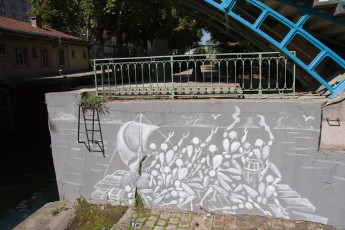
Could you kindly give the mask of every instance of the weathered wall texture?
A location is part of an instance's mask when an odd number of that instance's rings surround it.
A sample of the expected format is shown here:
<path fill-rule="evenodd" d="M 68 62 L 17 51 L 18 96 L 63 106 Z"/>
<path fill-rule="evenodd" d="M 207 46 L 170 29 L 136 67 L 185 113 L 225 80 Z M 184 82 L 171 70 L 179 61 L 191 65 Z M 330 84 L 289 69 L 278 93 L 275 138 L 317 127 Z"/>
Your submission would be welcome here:
<path fill-rule="evenodd" d="M 52 93 L 45 95 L 49 112 L 53 155 L 60 197 L 69 200 L 83 197 L 93 202 L 103 202 L 133 204 L 136 187 L 147 205 L 157 207 L 169 207 L 197 211 L 202 209 L 214 212 L 255 214 L 314 221 L 345 228 L 344 220 L 345 156 L 338 154 L 322 154 L 317 152 L 320 133 L 321 111 L 321 103 L 303 103 L 296 101 L 247 101 L 225 100 L 131 101 L 113 102 L 106 105 L 108 111 L 100 117 L 105 148 L 105 156 L 100 152 L 88 152 L 86 146 L 77 142 L 78 113 L 77 104 L 80 93 Z M 85 131 L 81 125 L 81 139 L 85 139 Z M 90 147 L 94 150 L 100 150 L 95 144 Z"/>
<path fill-rule="evenodd" d="M 345 94 L 342 94 L 338 99 L 330 104 L 326 105 L 323 109 L 322 124 L 322 131 L 320 147 L 323 150 L 330 150 L 328 149 L 345 151 L 345 143 L 344 139 L 345 135 Z"/>

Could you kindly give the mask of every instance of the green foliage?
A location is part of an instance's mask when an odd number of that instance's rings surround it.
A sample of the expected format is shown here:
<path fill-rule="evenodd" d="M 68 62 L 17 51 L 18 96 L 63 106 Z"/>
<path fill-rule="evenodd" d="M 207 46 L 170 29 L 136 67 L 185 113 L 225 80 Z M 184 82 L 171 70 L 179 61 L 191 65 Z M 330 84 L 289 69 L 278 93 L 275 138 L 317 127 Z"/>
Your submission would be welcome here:
<path fill-rule="evenodd" d="M 205 48 L 203 47 L 197 47 L 195 51 L 196 54 L 206 54 L 207 52 Z"/>
<path fill-rule="evenodd" d="M 104 102 L 105 103 L 111 99 L 109 96 L 98 96 L 93 93 L 85 92 L 83 92 L 81 98 L 79 102 L 79 106 L 83 107 L 81 108 L 93 109 L 98 110 L 98 112 L 102 113 L 106 112 L 107 108 L 104 106 Z"/>
<path fill-rule="evenodd" d="M 32 6 L 31 11 L 31 16 L 40 16 L 46 25 L 55 29 L 68 33 L 77 35 L 83 33 L 91 43 L 104 44 L 104 42 L 112 37 L 116 38 L 117 44 L 121 45 L 125 43 L 130 42 L 137 46 L 147 47 L 147 41 L 152 41 L 156 38 L 167 39 L 171 49 L 179 49 L 188 47 L 197 43 L 200 39 L 202 35 L 200 26 L 190 17 L 185 13 L 183 13 L 177 1 L 169 0 L 160 1 L 154 0 L 78 0 L 71 1 L 66 0 L 30 0 Z"/>
<path fill-rule="evenodd" d="M 45 25 L 47 26 L 66 33 L 75 35 L 79 35 L 82 29 L 82 18 L 79 12 L 79 7 L 75 1 L 65 0 L 61 0 L 57 1 L 53 0 L 30 0 L 31 6 L 30 15 L 33 16 L 40 17 Z"/>
<path fill-rule="evenodd" d="M 65 207 L 65 203 L 62 207 L 53 209 L 52 211 L 51 209 L 51 213 L 54 217 L 55 216 L 62 212 L 63 211 L 69 210 L 67 209 L 69 208 Z"/>
<path fill-rule="evenodd" d="M 78 229 L 83 230 L 106 229 L 110 229 L 116 224 L 126 211 L 128 207 L 122 206 L 113 206 L 109 204 L 105 205 L 101 205 L 91 204 L 87 203 L 84 199 L 79 199 L 76 208 L 75 217 L 70 221 L 68 225 L 65 229 L 69 229 L 71 230 Z"/>

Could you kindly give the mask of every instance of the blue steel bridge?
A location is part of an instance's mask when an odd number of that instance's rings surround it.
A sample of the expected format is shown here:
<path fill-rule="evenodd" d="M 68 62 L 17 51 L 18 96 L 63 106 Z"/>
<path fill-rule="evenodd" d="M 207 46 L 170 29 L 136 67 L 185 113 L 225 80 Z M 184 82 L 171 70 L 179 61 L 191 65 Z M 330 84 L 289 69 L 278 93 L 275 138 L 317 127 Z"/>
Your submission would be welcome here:
<path fill-rule="evenodd" d="M 253 52 L 252 54 L 231 54 L 220 56 L 215 55 L 173 56 L 166 56 L 131 59 L 103 59 L 93 60 L 97 91 L 106 90 L 113 92 L 113 96 L 148 95 L 167 95 L 171 97 L 188 95 L 201 96 L 208 94 L 225 96 L 231 93 L 290 93 L 294 94 L 296 84 L 313 91 L 322 89 L 325 94 L 336 97 L 345 90 L 345 0 L 336 0 L 178 0 L 176 4 L 181 4 L 183 9 L 193 16 L 196 20 L 200 20 L 221 31 L 226 36 L 238 41 L 249 50 Z"/>

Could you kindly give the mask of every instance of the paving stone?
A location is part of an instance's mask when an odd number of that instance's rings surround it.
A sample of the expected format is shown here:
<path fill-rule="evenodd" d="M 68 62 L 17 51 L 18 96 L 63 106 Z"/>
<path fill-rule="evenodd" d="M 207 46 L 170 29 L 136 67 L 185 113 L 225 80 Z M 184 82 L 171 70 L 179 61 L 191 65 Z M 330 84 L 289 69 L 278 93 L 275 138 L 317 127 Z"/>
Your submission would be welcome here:
<path fill-rule="evenodd" d="M 323 230 L 326 225 L 321 224 L 319 223 L 315 223 L 309 222 L 308 225 L 308 229 L 313 230 L 321 230 L 321 229 Z"/>
<path fill-rule="evenodd" d="M 120 225 L 115 226 L 117 227 L 115 228 L 118 230 L 125 230 L 129 229 L 130 225 L 129 227 L 129 224 L 124 224 L 124 223 Z"/>
<path fill-rule="evenodd" d="M 250 230 L 278 230 L 282 229 L 287 230 L 287 229 L 296 230 L 338 230 L 331 226 L 312 222 L 293 220 L 288 220 L 279 218 L 242 214 L 237 215 L 233 214 L 215 214 L 207 215 L 207 213 L 203 213 L 199 214 L 190 212 L 175 212 L 152 210 L 145 213 L 141 213 L 135 217 L 136 213 L 132 212 L 128 219 L 122 221 L 124 223 L 118 223 L 117 229 L 122 230 L 128 230 L 132 229 L 128 223 L 130 218 L 139 224 L 138 230 L 140 229 L 145 230 L 151 229 L 156 230 L 188 230 L 243 230 L 241 229 Z"/>
<path fill-rule="evenodd" d="M 293 229 L 295 227 L 295 223 L 291 221 L 283 221 L 284 229 Z"/>
<path fill-rule="evenodd" d="M 163 219 L 168 219 L 170 217 L 170 213 L 168 212 L 163 212 L 160 214 L 160 218 Z"/>
<path fill-rule="evenodd" d="M 319 224 L 311 224 L 313 225 L 309 224 L 308 225 L 308 230 L 321 230 L 322 229 L 323 230 Z"/>
<path fill-rule="evenodd" d="M 151 216 L 153 215 L 149 216 L 147 220 L 150 221 L 155 221 L 160 217 L 155 216 Z"/>
<path fill-rule="evenodd" d="M 178 224 L 180 220 L 176 218 L 171 218 L 171 216 L 168 222 L 170 224 L 174 224 L 174 225 Z"/>
<path fill-rule="evenodd" d="M 178 212 L 172 212 L 170 216 L 170 217 L 179 218 L 180 218 L 182 214 Z"/>
<path fill-rule="evenodd" d="M 144 218 L 139 218 L 135 219 L 135 222 L 141 223 L 145 222 L 147 218 L 146 217 Z"/>
<path fill-rule="evenodd" d="M 151 227 L 152 229 L 155 225 L 155 223 L 156 221 L 149 220 L 147 221 L 146 221 L 144 226 L 147 227 Z"/>
<path fill-rule="evenodd" d="M 226 215 L 225 218 L 226 222 L 229 223 L 227 222 L 236 223 L 236 219 L 237 219 L 236 215 Z"/>
<path fill-rule="evenodd" d="M 166 228 L 166 230 L 176 230 L 177 228 L 177 226 L 175 225 L 168 225 Z"/>
<path fill-rule="evenodd" d="M 283 228 L 283 223 L 281 219 L 271 219 L 271 225 L 273 229 L 283 229 L 284 227 Z"/>
<path fill-rule="evenodd" d="M 131 218 L 135 218 L 139 215 L 136 214 L 138 213 L 134 211 L 132 212 L 131 213 Z"/>
<path fill-rule="evenodd" d="M 224 230 L 239 230 L 238 226 L 236 224 L 232 223 L 226 223 L 224 227 Z"/>
<path fill-rule="evenodd" d="M 214 215 L 213 220 L 213 228 L 215 229 L 217 228 L 221 229 L 223 228 L 225 223 L 225 219 L 224 215 Z"/>
<path fill-rule="evenodd" d="M 224 221 L 225 220 L 225 216 L 223 215 L 216 215 L 218 214 L 214 215 L 214 220 L 219 221 Z"/>
<path fill-rule="evenodd" d="M 212 220 L 206 220 L 204 219 L 200 216 L 195 215 L 193 218 L 193 219 L 190 225 L 190 229 L 204 230 L 208 230 L 212 229 Z"/>
<path fill-rule="evenodd" d="M 145 227 L 141 228 L 141 230 L 152 230 L 152 227 L 143 226 Z"/>
<path fill-rule="evenodd" d="M 246 229 L 247 230 L 249 226 L 246 222 L 241 222 L 243 223 L 238 223 L 236 224 L 237 228 L 235 229 L 243 230 L 241 229 Z"/>
<path fill-rule="evenodd" d="M 249 216 L 247 215 L 238 215 L 237 218 L 237 222 L 247 222 L 249 218 Z"/>
<path fill-rule="evenodd" d="M 306 222 L 296 222 L 295 225 L 294 230 L 304 230 L 308 229 L 308 223 Z"/>
<path fill-rule="evenodd" d="M 262 219 L 258 218 L 256 217 L 258 216 L 250 216 L 247 222 L 248 222 L 248 226 L 249 228 L 253 228 L 261 226 L 261 222 L 258 222 L 259 219 L 259 221 Z"/>
<path fill-rule="evenodd" d="M 264 229 L 271 229 L 271 219 L 267 217 L 260 216 L 256 216 L 256 218 L 249 218 L 249 227 L 253 227 L 253 225 L 259 226 L 263 228 Z"/>
<path fill-rule="evenodd" d="M 186 221 L 181 221 L 181 219 L 178 226 L 182 228 L 188 228 L 191 222 L 190 220 Z"/>
<path fill-rule="evenodd" d="M 323 225 L 322 230 L 336 230 L 336 228 L 328 225 Z"/>
<path fill-rule="evenodd" d="M 161 212 L 162 211 L 156 210 L 152 210 L 151 213 L 153 215 L 157 215 L 158 216 Z"/>
<path fill-rule="evenodd" d="M 166 224 L 167 220 L 161 219 L 160 218 L 156 224 L 156 225 L 160 226 L 164 226 Z"/>
<path fill-rule="evenodd" d="M 183 213 L 180 218 L 181 221 L 190 221 L 192 217 L 192 213 L 188 212 L 189 213 Z"/>
<path fill-rule="evenodd" d="M 213 227 L 212 225 L 213 229 L 218 229 L 216 228 L 220 229 L 224 228 L 224 221 L 218 221 L 214 220 L 213 223 Z"/>

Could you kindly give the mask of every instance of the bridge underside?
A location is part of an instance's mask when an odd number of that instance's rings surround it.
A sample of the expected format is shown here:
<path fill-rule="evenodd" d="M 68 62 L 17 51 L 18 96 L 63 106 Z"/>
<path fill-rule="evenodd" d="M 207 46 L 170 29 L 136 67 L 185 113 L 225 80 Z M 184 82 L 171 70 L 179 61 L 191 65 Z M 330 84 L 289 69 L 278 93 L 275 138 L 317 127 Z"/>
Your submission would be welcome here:
<path fill-rule="evenodd" d="M 345 90 L 345 81 L 343 80 L 345 71 L 345 9 L 344 2 L 337 0 L 320 1 L 282 0 L 264 0 L 260 1 L 252 0 L 206 0 L 202 1 L 190 0 L 184 0 L 179 3 L 184 5 L 185 10 L 198 20 L 201 20 L 222 32 L 229 37 L 238 41 L 250 51 L 279 51 L 291 59 L 300 67 L 298 71 L 296 80 L 303 86 L 309 90 L 313 90 L 317 89 L 321 86 L 326 89 L 335 97 Z M 296 51 L 295 55 L 290 51 Z"/>

